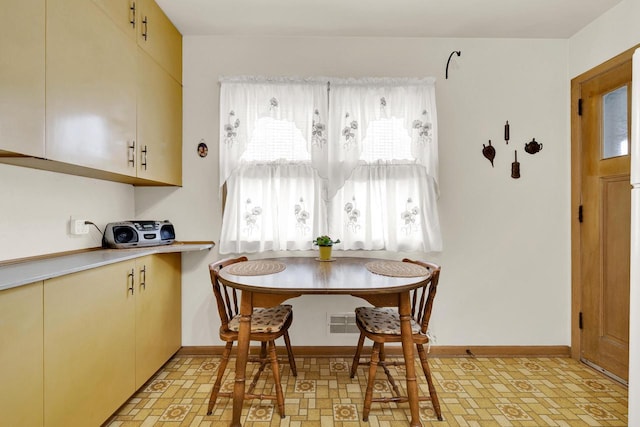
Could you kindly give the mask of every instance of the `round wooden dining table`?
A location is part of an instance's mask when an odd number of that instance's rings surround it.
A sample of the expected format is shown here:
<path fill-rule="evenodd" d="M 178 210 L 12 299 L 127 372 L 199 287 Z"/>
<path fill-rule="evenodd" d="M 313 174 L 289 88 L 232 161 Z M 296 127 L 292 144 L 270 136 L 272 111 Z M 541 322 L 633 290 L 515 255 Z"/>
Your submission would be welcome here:
<path fill-rule="evenodd" d="M 429 275 L 421 276 L 402 276 L 402 271 L 391 268 L 386 272 L 384 268 L 385 264 L 401 266 L 397 261 L 369 258 L 347 257 L 337 257 L 330 262 L 320 261 L 312 257 L 283 257 L 250 260 L 220 270 L 219 278 L 225 285 L 241 290 L 240 321 L 233 398 L 233 410 L 231 427 L 242 427 L 240 419 L 245 393 L 246 366 L 249 352 L 249 338 L 251 326 L 251 316 L 254 307 L 271 307 L 291 298 L 303 295 L 317 295 L 340 294 L 351 295 L 365 300 L 374 306 L 385 307 L 397 307 L 400 314 L 403 356 L 406 363 L 406 385 L 411 415 L 410 426 L 415 427 L 422 426 L 419 415 L 418 389 L 415 370 L 413 345 L 410 320 L 411 312 L 410 291 L 421 286 L 429 279 Z M 382 266 L 378 273 L 372 272 L 372 265 Z M 393 275 L 395 270 L 400 277 Z"/>

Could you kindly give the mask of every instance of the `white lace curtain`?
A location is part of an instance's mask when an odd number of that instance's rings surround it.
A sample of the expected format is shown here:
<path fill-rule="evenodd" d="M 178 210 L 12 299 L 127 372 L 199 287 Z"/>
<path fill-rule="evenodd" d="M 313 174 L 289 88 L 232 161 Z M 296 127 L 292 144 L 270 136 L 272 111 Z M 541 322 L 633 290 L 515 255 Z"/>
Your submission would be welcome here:
<path fill-rule="evenodd" d="M 330 235 L 340 237 L 342 248 L 347 249 L 410 251 L 436 252 L 442 250 L 442 244 L 437 206 L 437 185 L 434 178 L 428 175 L 425 168 L 415 163 L 389 162 L 374 164 L 359 164 L 345 183 L 329 203 Z"/>
<path fill-rule="evenodd" d="M 307 152 L 313 155 L 312 145 L 319 146 L 326 145 L 326 129 L 328 105 L 327 79 L 303 79 L 240 77 L 220 78 L 220 186 L 224 185 L 234 171 L 240 164 L 241 158 L 253 136 L 259 120 L 265 118 L 293 123 L 301 133 Z M 313 164 L 320 170 L 317 161 Z"/>
<path fill-rule="evenodd" d="M 219 249 L 219 253 L 247 253 L 267 251 L 300 250 L 310 250 L 314 231 L 326 229 L 326 206 L 321 196 L 322 192 L 321 181 L 310 164 L 276 161 L 268 163 L 261 163 L 246 162 L 239 166 L 231 175 L 227 183 L 227 201 L 225 207 Z"/>
<path fill-rule="evenodd" d="M 441 241 L 436 199 L 438 191 L 437 124 L 434 79 L 305 79 L 236 77 L 221 79 L 220 112 L 220 185 L 227 184 L 227 196 L 219 249 L 221 253 L 255 252 L 269 250 L 303 250 L 312 248 L 311 241 L 315 236 L 328 233 L 343 241 L 335 249 L 371 249 L 441 251 Z"/>
<path fill-rule="evenodd" d="M 412 160 L 426 168 L 428 174 L 438 182 L 438 157 L 437 124 L 434 78 L 411 79 L 368 78 L 370 79 L 331 79 L 330 114 L 330 136 L 332 143 L 328 146 L 327 161 L 329 181 L 329 197 L 335 195 L 360 161 L 363 148 L 363 143 L 372 122 L 394 118 L 401 121 L 405 130 L 410 135 Z M 378 160 L 391 160 L 387 158 Z"/>

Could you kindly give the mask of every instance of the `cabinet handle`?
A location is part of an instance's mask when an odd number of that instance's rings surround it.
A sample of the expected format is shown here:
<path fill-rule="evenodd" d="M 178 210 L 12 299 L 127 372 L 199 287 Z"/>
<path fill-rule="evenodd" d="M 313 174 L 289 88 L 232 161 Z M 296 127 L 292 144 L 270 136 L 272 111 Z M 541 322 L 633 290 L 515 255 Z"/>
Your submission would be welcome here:
<path fill-rule="evenodd" d="M 147 40 L 148 34 L 148 21 L 147 16 L 145 16 L 142 21 L 143 26 L 144 25 L 142 33 L 142 35 L 145 41 Z"/>
<path fill-rule="evenodd" d="M 142 277 L 140 285 L 143 289 L 146 289 L 146 265 L 144 265 L 141 271 L 142 275 Z"/>
<path fill-rule="evenodd" d="M 130 279 L 130 286 L 128 289 L 131 293 L 133 296 L 134 292 L 134 270 L 132 267 L 130 274 L 129 272 L 128 276 Z"/>
<path fill-rule="evenodd" d="M 132 28 L 135 28 L 136 24 L 136 6 L 135 1 L 131 4 L 130 8 L 131 12 L 131 17 L 130 22 L 132 26 Z"/>
<path fill-rule="evenodd" d="M 147 152 L 147 147 L 146 144 L 142 150 L 141 149 L 142 158 L 141 162 L 141 166 L 144 167 L 144 170 L 147 170 L 147 156 L 148 150 Z"/>
<path fill-rule="evenodd" d="M 128 146 L 129 152 L 129 157 L 128 161 L 131 166 L 134 167 L 135 167 L 135 141 L 133 141 L 132 140 L 131 145 Z"/>

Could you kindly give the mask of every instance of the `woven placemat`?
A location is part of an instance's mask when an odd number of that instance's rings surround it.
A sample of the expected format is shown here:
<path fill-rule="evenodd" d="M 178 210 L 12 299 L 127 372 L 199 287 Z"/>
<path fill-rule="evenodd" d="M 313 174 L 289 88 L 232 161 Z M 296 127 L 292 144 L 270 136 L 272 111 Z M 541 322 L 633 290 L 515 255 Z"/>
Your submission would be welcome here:
<path fill-rule="evenodd" d="M 393 277 L 412 277 L 427 276 L 430 274 L 428 269 L 419 265 L 407 262 L 395 261 L 372 261 L 365 265 L 368 270 L 373 273 Z"/>
<path fill-rule="evenodd" d="M 274 274 L 285 270 L 286 266 L 284 263 L 276 261 L 262 260 L 252 260 L 233 264 L 226 268 L 227 272 L 230 274 L 241 276 L 250 276 Z"/>

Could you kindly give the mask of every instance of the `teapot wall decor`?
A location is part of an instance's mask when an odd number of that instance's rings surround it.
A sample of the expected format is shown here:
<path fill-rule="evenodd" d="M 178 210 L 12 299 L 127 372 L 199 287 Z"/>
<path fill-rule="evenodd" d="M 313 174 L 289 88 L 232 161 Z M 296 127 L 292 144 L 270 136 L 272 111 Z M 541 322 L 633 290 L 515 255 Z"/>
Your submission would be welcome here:
<path fill-rule="evenodd" d="M 526 143 L 524 148 L 527 153 L 531 154 L 535 154 L 543 149 L 543 144 L 538 142 L 537 142 L 534 137 L 530 142 Z"/>

